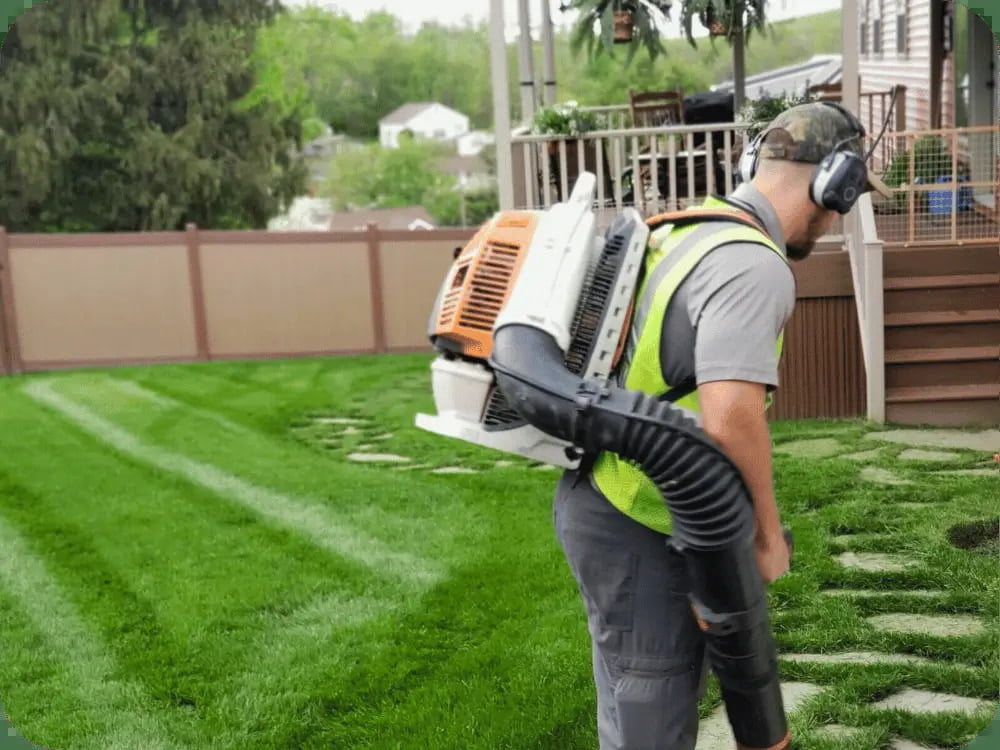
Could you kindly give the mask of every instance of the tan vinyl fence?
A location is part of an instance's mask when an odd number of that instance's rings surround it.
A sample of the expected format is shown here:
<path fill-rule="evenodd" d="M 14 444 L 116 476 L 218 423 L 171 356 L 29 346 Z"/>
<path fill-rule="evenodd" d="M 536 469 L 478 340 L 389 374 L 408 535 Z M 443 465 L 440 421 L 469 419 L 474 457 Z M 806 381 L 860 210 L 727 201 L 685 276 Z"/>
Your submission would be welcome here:
<path fill-rule="evenodd" d="M 472 238 L 475 230 L 383 231 L 373 226 L 361 232 L 242 232 L 202 231 L 192 226 L 185 232 L 134 234 L 55 235 L 8 235 L 0 227 L 0 373 L 13 374 L 63 368 L 228 359 L 262 359 L 431 350 L 427 337 L 428 319 L 441 282 L 454 257 L 454 251 Z M 772 413 L 785 418 L 856 416 L 864 412 L 864 377 L 847 254 L 831 244 L 797 267 L 799 306 L 789 326 L 781 389 Z"/>

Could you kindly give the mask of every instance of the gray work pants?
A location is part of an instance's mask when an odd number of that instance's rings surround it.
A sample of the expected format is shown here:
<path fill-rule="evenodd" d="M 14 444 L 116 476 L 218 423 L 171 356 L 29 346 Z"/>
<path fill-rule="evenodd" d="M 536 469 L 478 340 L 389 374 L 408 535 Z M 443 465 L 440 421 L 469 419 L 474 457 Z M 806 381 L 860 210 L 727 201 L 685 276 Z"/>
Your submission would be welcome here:
<path fill-rule="evenodd" d="M 669 537 L 640 524 L 621 513 L 592 485 L 589 476 L 577 481 L 577 473 L 569 470 L 560 478 L 554 497 L 554 521 L 556 532 L 582 597 L 592 643 L 593 671 L 597 694 L 597 721 L 600 750 L 694 750 L 698 727 L 698 701 L 704 693 L 707 670 L 704 640 L 688 602 L 680 559 L 665 544 Z"/>

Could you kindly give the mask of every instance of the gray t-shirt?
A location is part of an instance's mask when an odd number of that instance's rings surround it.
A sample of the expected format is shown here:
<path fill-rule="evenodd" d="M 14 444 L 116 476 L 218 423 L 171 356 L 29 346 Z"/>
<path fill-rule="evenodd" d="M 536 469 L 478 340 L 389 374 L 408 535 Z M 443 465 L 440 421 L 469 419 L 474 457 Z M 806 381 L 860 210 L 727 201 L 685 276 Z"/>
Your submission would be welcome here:
<path fill-rule="evenodd" d="M 676 291 L 665 314 L 661 348 L 661 362 L 666 382 L 673 387 L 694 376 L 698 384 L 720 380 L 742 380 L 765 384 L 770 391 L 778 387 L 777 337 L 793 311 L 796 297 L 794 276 L 786 262 L 769 248 L 755 243 L 730 243 L 714 249 L 695 268 Z M 778 246 L 784 251 L 785 241 L 776 213 L 766 197 L 750 184 L 744 183 L 729 197 L 752 208 Z"/>

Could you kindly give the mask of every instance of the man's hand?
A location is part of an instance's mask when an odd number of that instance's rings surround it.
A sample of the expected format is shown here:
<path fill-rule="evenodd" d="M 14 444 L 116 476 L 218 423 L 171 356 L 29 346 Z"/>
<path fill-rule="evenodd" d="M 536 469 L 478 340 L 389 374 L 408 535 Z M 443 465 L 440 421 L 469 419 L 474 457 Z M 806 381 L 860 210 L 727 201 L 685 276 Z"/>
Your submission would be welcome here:
<path fill-rule="evenodd" d="M 700 384 L 698 389 L 703 428 L 719 445 L 741 472 L 752 497 L 756 522 L 755 550 L 760 571 L 766 583 L 771 583 L 789 569 L 789 550 L 784 538 L 773 490 L 770 434 L 765 414 L 765 387 L 761 384 L 743 381 L 717 381 Z"/>
<path fill-rule="evenodd" d="M 755 552 L 759 569 L 765 584 L 770 584 L 788 571 L 790 566 L 790 552 L 783 533 L 769 537 L 759 533 L 755 536 Z"/>

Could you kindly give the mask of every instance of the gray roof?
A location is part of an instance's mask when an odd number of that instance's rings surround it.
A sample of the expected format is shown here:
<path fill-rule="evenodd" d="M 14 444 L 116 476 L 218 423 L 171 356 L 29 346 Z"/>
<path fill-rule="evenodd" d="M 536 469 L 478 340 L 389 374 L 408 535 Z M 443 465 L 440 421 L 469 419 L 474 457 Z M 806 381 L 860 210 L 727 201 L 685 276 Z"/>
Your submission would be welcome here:
<path fill-rule="evenodd" d="M 435 106 L 435 102 L 412 102 L 401 106 L 379 121 L 383 125 L 399 125 L 406 124 L 415 117 L 431 107 Z"/>
<path fill-rule="evenodd" d="M 807 61 L 746 77 L 745 88 L 747 99 L 755 99 L 764 96 L 775 97 L 788 94 L 804 94 L 808 86 L 840 82 L 842 73 L 842 59 L 840 55 L 815 55 Z M 713 86 L 711 90 L 727 93 L 733 91 L 734 81 L 728 80 Z"/>

